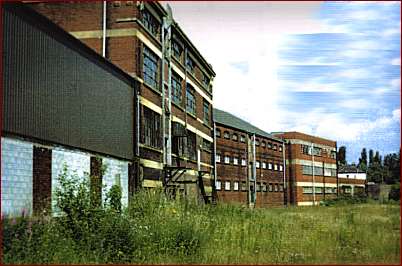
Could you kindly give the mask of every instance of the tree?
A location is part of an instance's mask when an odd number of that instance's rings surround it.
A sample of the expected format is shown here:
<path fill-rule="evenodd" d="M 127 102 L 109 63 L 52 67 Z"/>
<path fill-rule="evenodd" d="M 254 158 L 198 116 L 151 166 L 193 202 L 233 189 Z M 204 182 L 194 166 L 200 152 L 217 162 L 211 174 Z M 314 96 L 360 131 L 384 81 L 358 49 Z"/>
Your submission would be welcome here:
<path fill-rule="evenodd" d="M 374 153 L 372 149 L 370 149 L 369 152 L 369 168 L 372 164 L 373 162 Z"/>
<path fill-rule="evenodd" d="M 358 168 L 363 171 L 366 172 L 367 170 L 367 153 L 366 148 L 363 148 L 361 153 L 361 157 L 359 159 Z"/>
<path fill-rule="evenodd" d="M 384 156 L 383 166 L 384 172 L 384 181 L 388 184 L 394 184 L 398 182 L 399 181 L 400 173 L 400 152 L 397 154 L 395 153 Z"/>
<path fill-rule="evenodd" d="M 338 160 L 338 163 L 341 165 L 345 165 L 347 164 L 346 159 L 346 147 L 344 146 L 340 146 L 342 147 L 339 147 L 337 156 Z"/>

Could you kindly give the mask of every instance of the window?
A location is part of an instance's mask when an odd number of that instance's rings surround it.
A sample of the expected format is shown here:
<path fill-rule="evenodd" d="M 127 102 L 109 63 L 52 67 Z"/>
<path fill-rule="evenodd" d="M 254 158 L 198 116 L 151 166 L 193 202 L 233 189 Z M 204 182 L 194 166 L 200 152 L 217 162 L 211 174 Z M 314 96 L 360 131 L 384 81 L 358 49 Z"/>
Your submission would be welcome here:
<path fill-rule="evenodd" d="M 317 156 L 321 156 L 322 154 L 322 149 L 318 147 L 314 147 L 313 151 L 313 155 Z"/>
<path fill-rule="evenodd" d="M 246 182 L 244 181 L 242 181 L 241 188 L 242 191 L 247 191 L 247 189 Z"/>
<path fill-rule="evenodd" d="M 186 110 L 191 114 L 196 115 L 196 103 L 194 93 L 194 89 L 190 86 L 192 85 L 187 84 L 186 93 Z"/>
<path fill-rule="evenodd" d="M 277 148 L 277 144 L 274 144 L 273 146 L 273 150 L 275 150 L 276 152 Z"/>
<path fill-rule="evenodd" d="M 324 176 L 331 176 L 331 169 L 329 168 L 324 168 Z"/>
<path fill-rule="evenodd" d="M 142 131 L 141 134 L 141 142 L 146 145 L 149 146 L 156 148 L 161 148 L 162 146 L 161 123 L 161 118 L 159 114 L 144 106 L 143 109 L 143 122 L 141 126 Z"/>
<path fill-rule="evenodd" d="M 272 163 L 268 163 L 268 169 L 271 170 L 272 170 Z"/>
<path fill-rule="evenodd" d="M 193 74 L 194 74 L 195 63 L 194 62 L 188 55 L 186 59 L 186 64 L 187 70 Z"/>
<path fill-rule="evenodd" d="M 246 136 L 242 135 L 241 134 L 240 141 L 244 143 L 245 141 L 245 137 Z"/>
<path fill-rule="evenodd" d="M 232 140 L 237 142 L 238 140 L 238 135 L 234 133 L 232 135 Z"/>
<path fill-rule="evenodd" d="M 312 175 L 312 166 L 304 165 L 302 167 L 302 174 L 305 175 Z"/>
<path fill-rule="evenodd" d="M 260 145 L 258 144 L 260 144 L 258 139 L 255 139 L 255 145 L 258 146 Z"/>
<path fill-rule="evenodd" d="M 266 169 L 266 162 L 262 162 L 262 168 L 265 169 Z"/>
<path fill-rule="evenodd" d="M 158 59 L 156 55 L 150 50 L 146 47 L 144 45 L 143 53 L 143 57 L 144 61 L 143 62 L 143 72 L 144 82 L 154 88 L 159 90 L 157 73 L 158 71 Z"/>
<path fill-rule="evenodd" d="M 266 142 L 264 141 L 262 141 L 261 145 L 264 149 L 266 146 Z"/>
<path fill-rule="evenodd" d="M 224 138 L 229 139 L 230 139 L 230 135 L 228 131 L 225 131 L 224 134 Z"/>
<path fill-rule="evenodd" d="M 322 194 L 323 190 L 322 189 L 324 188 L 320 187 L 315 187 L 315 193 L 320 194 Z"/>
<path fill-rule="evenodd" d="M 222 181 L 218 180 L 216 182 L 216 190 L 221 190 L 221 182 Z"/>
<path fill-rule="evenodd" d="M 267 145 L 268 148 L 271 149 L 272 149 L 272 143 L 268 142 Z"/>
<path fill-rule="evenodd" d="M 194 160 L 194 161 L 197 160 L 197 153 L 196 134 L 188 130 L 187 131 L 187 147 L 188 155 L 189 159 Z"/>
<path fill-rule="evenodd" d="M 331 169 L 331 175 L 332 177 L 336 177 L 337 176 L 336 169 Z"/>
<path fill-rule="evenodd" d="M 216 154 L 216 157 L 215 158 L 217 163 L 220 163 L 221 161 L 221 155 L 220 154 Z"/>
<path fill-rule="evenodd" d="M 241 160 L 241 164 L 242 166 L 246 166 L 246 161 L 243 157 Z"/>
<path fill-rule="evenodd" d="M 171 79 L 172 87 L 172 101 L 177 104 L 180 105 L 181 105 L 182 101 L 182 79 L 179 77 L 174 73 L 172 73 L 172 81 Z"/>
<path fill-rule="evenodd" d="M 152 16 L 148 10 L 144 9 L 142 12 L 142 23 L 146 29 L 147 28 L 150 31 L 153 36 L 157 37 L 159 30 L 159 23 L 156 19 L 156 18 Z"/>
<path fill-rule="evenodd" d="M 274 170 L 277 171 L 278 169 L 278 164 L 274 164 Z"/>
<path fill-rule="evenodd" d="M 238 181 L 234 181 L 233 188 L 234 191 L 238 191 L 239 189 L 239 182 Z"/>
<path fill-rule="evenodd" d="M 272 192 L 273 191 L 273 187 L 272 183 L 269 183 L 269 192 Z"/>
<path fill-rule="evenodd" d="M 333 189 L 330 187 L 325 187 L 325 193 L 328 194 L 332 194 L 333 193 Z"/>
<path fill-rule="evenodd" d="M 225 164 L 229 164 L 230 162 L 230 157 L 229 156 L 225 156 L 224 158 L 224 162 Z"/>
<path fill-rule="evenodd" d="M 229 181 L 225 181 L 225 189 L 226 191 L 230 191 L 231 189 L 231 182 Z"/>
<path fill-rule="evenodd" d="M 267 185 L 268 184 L 264 183 L 262 185 L 262 190 L 263 192 L 267 192 Z"/>
<path fill-rule="evenodd" d="M 257 192 L 261 192 L 261 183 L 259 182 L 257 182 L 257 187 L 256 188 Z"/>
<path fill-rule="evenodd" d="M 312 187 L 303 187 L 303 194 L 311 194 L 313 191 Z"/>
<path fill-rule="evenodd" d="M 324 175 L 323 174 L 323 168 L 321 167 L 314 167 L 314 174 L 320 176 Z"/>
<path fill-rule="evenodd" d="M 203 102 L 203 111 L 204 121 L 208 126 L 210 123 L 210 111 L 209 102 L 205 100 Z"/>
<path fill-rule="evenodd" d="M 279 151 L 282 152 L 282 145 L 279 145 Z"/>
<path fill-rule="evenodd" d="M 278 189 L 278 184 L 275 184 L 274 187 L 275 192 L 278 192 L 279 188 Z"/>
<path fill-rule="evenodd" d="M 202 83 L 205 87 L 209 87 L 210 81 L 209 77 L 205 74 L 203 72 L 202 77 Z"/>
<path fill-rule="evenodd" d="M 336 159 L 336 151 L 331 151 L 330 156 L 332 159 Z"/>
<path fill-rule="evenodd" d="M 256 161 L 256 168 L 260 168 L 260 162 L 258 161 Z"/>
<path fill-rule="evenodd" d="M 311 155 L 311 146 L 301 144 L 302 153 L 304 154 Z"/>
<path fill-rule="evenodd" d="M 219 137 L 220 139 L 221 135 L 221 130 L 220 129 L 216 129 L 216 137 Z"/>
<path fill-rule="evenodd" d="M 174 39 L 172 40 L 172 44 L 173 56 L 175 57 L 179 60 L 180 60 L 183 50 L 182 46 L 175 40 Z"/>
<path fill-rule="evenodd" d="M 238 158 L 236 157 L 233 158 L 233 163 L 234 165 L 238 165 Z"/>
<path fill-rule="evenodd" d="M 283 192 L 283 184 L 279 184 L 279 191 L 282 192 Z"/>
<path fill-rule="evenodd" d="M 205 139 L 202 139 L 202 148 L 207 151 L 211 151 L 212 149 L 212 143 Z"/>
<path fill-rule="evenodd" d="M 279 171 L 283 171 L 283 165 L 279 165 Z"/>

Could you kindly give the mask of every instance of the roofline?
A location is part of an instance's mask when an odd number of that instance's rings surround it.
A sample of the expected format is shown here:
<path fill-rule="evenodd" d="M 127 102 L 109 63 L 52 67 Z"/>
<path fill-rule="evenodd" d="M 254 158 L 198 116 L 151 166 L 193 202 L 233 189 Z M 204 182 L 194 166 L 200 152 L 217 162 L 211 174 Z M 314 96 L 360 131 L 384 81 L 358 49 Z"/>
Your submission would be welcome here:
<path fill-rule="evenodd" d="M 275 133 L 273 132 L 272 134 L 280 134 L 295 133 L 301 134 L 316 138 L 323 140 L 332 142 L 336 143 L 338 141 L 334 140 L 333 140 L 317 136 L 301 132 L 297 131 L 287 131 L 283 132 L 275 132 Z"/>
<path fill-rule="evenodd" d="M 70 34 L 62 28 L 43 15 L 39 13 L 30 7 L 25 5 L 21 2 L 7 2 L 2 4 L 4 8 L 20 17 L 24 20 L 29 22 L 42 31 L 50 35 L 51 37 L 75 51 L 81 55 L 117 77 L 133 87 L 134 83 L 136 79 L 100 55 L 81 41 Z"/>
<path fill-rule="evenodd" d="M 173 23 L 173 24 L 178 32 L 190 46 L 205 65 L 215 78 L 216 74 L 212 67 L 210 63 L 208 63 L 204 57 L 203 57 L 199 51 L 187 36 L 176 21 L 174 19 L 172 13 Z M 159 1 L 155 1 L 155 6 L 159 9 L 166 15 L 167 15 L 167 11 Z"/>

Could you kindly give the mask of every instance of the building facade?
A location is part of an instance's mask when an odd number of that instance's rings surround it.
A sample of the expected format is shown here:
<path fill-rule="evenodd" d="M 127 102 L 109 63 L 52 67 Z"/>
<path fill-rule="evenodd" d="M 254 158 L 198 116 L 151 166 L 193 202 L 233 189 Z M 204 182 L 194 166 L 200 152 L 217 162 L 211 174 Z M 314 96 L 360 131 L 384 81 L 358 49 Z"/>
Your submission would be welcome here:
<path fill-rule="evenodd" d="M 216 182 L 217 200 L 221 202 L 234 202 L 259 207 L 283 206 L 286 202 L 286 192 L 285 152 L 283 141 L 263 131 L 233 115 L 218 109 L 214 109 L 216 152 Z"/>
<path fill-rule="evenodd" d="M 101 55 L 133 77 L 138 83 L 138 115 L 134 123 L 138 124 L 139 145 L 136 154 L 138 161 L 138 178 L 143 187 L 169 187 L 172 193 L 195 194 L 202 195 L 207 202 L 212 196 L 213 165 L 212 150 L 213 141 L 212 116 L 213 110 L 212 83 L 215 73 L 210 65 L 199 52 L 174 20 L 170 8 L 165 9 L 160 3 L 151 1 L 122 1 L 76 2 L 56 3 L 48 1 L 42 1 L 29 4 L 32 8 L 48 18 Z"/>
<path fill-rule="evenodd" d="M 286 159 L 287 171 L 289 175 L 288 184 L 288 195 L 289 201 L 293 204 L 301 206 L 318 205 L 322 200 L 337 198 L 338 190 L 337 165 L 336 155 L 337 147 L 337 142 L 313 136 L 298 132 L 285 132 L 283 133 L 273 133 L 274 136 L 281 138 L 287 142 L 286 149 Z"/>
<path fill-rule="evenodd" d="M 340 194 L 352 195 L 352 196 L 357 194 L 359 193 L 363 193 L 364 195 L 366 188 L 366 183 L 367 179 L 366 177 L 366 173 L 362 171 L 357 167 L 355 165 L 351 165 L 349 166 L 340 166 L 338 170 L 338 177 L 339 183 L 338 185 Z"/>

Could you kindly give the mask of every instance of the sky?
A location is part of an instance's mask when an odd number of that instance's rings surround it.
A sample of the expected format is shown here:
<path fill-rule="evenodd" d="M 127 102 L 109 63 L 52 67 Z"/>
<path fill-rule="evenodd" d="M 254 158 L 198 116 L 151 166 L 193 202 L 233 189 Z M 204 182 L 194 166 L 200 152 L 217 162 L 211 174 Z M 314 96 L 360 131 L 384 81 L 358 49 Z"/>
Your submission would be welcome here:
<path fill-rule="evenodd" d="M 334 140 L 347 147 L 347 162 L 357 162 L 363 147 L 379 151 L 383 155 L 400 150 L 400 93 L 401 89 L 400 72 L 401 18 L 399 2 L 206 2 L 195 2 L 167 2 L 172 8 L 174 18 L 186 34 L 213 68 L 217 75 L 213 84 L 214 107 L 230 112 L 268 132 L 289 131 L 298 131 Z"/>

